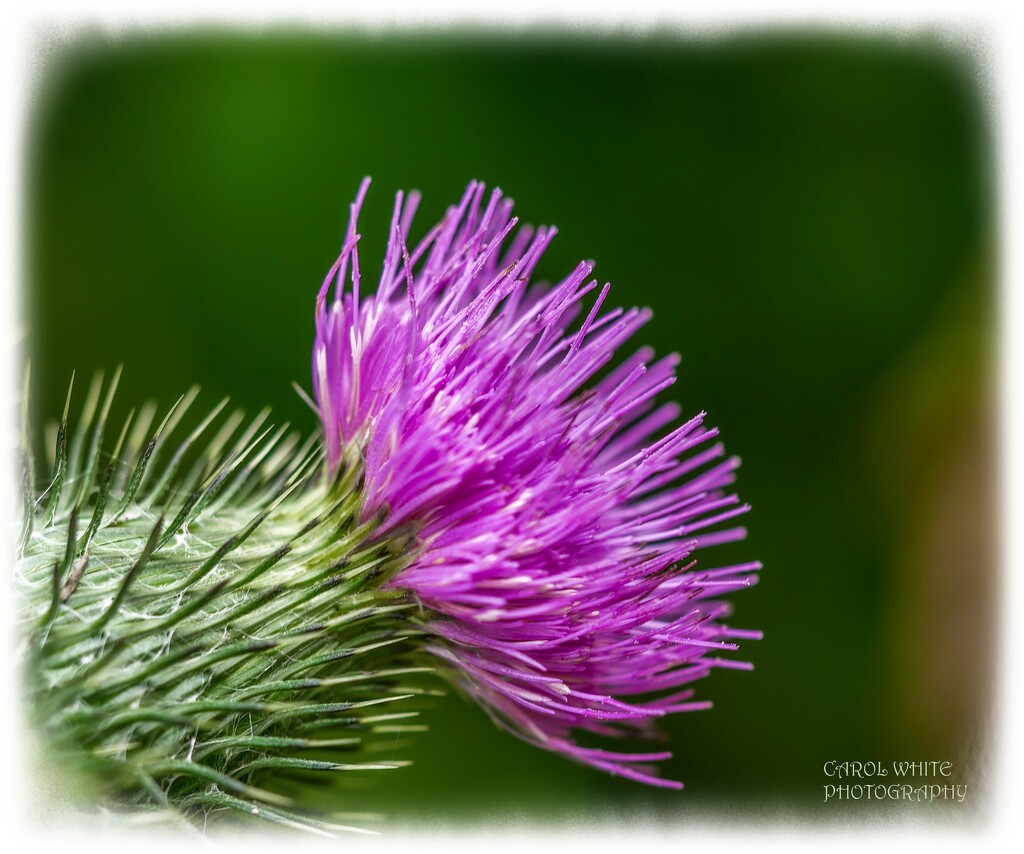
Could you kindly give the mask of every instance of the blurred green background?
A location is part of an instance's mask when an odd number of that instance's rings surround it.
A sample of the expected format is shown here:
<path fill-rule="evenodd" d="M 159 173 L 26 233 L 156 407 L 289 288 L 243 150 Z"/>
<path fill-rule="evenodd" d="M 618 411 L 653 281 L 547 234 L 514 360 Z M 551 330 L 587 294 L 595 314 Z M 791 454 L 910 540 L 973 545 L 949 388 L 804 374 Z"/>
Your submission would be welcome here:
<path fill-rule="evenodd" d="M 743 456 L 739 492 L 752 505 L 748 540 L 706 560 L 762 559 L 762 584 L 735 596 L 735 625 L 764 629 L 765 640 L 744 645 L 755 673 L 717 672 L 698 688 L 716 709 L 677 717 L 666 724 L 676 756 L 663 771 L 688 785 L 682 793 L 649 790 L 546 755 L 496 731 L 480 711 L 455 695 L 433 702 L 424 715 L 433 730 L 400 751 L 416 763 L 386 780 L 387 811 L 396 818 L 644 816 L 655 823 L 722 807 L 733 817 L 783 809 L 834 814 L 835 804 L 821 806 L 825 761 L 953 760 L 957 782 L 981 783 L 993 637 L 994 454 L 990 421 L 994 308 L 992 156 L 980 57 L 968 47 L 906 34 L 898 38 L 810 32 L 738 34 L 706 41 L 670 36 L 635 39 L 527 32 L 511 38 L 472 32 L 411 36 L 278 30 L 243 33 L 186 31 L 108 38 L 94 32 L 44 44 L 27 142 L 25 320 L 37 424 L 58 415 L 70 375 L 124 363 L 120 407 L 155 398 L 165 406 L 197 381 L 210 405 L 225 394 L 252 411 L 271 403 L 277 418 L 311 430 L 316 420 L 291 388 L 293 379 L 308 389 L 314 295 L 342 240 L 349 201 L 366 173 L 375 180 L 361 220 L 363 270 L 378 268 L 395 190 L 417 188 L 425 195 L 414 238 L 423 234 L 473 177 L 505 189 L 526 221 L 558 224 L 560 233 L 539 269 L 545 278 L 561 277 L 581 258 L 594 258 L 617 303 L 650 305 L 656 316 L 641 336 L 661 351 L 682 353 L 681 380 L 671 392 L 690 413 L 706 408 L 732 451 Z"/>

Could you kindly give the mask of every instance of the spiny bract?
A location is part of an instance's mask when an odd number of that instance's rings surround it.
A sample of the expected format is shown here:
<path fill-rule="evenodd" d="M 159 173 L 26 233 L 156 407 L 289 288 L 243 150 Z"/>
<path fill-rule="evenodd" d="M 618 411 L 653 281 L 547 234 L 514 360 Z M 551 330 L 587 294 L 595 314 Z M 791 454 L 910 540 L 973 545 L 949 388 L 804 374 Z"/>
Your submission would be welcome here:
<path fill-rule="evenodd" d="M 326 477 L 320 433 L 303 442 L 286 427 L 270 429 L 266 411 L 247 423 L 239 411 L 223 419 L 219 405 L 182 439 L 175 439 L 179 422 L 196 397 L 195 390 L 181 399 L 155 428 L 155 406 L 130 413 L 112 449 L 103 440 L 117 377 L 101 400 L 99 377 L 88 394 L 77 428 L 69 432 L 67 406 L 57 431 L 47 487 L 37 494 L 29 440 L 23 444 L 25 513 L 15 580 L 30 714 L 67 779 L 81 783 L 87 797 L 110 807 L 183 817 L 204 824 L 210 812 L 250 816 L 321 832 L 353 830 L 343 806 L 350 780 L 408 764 L 394 759 L 398 733 L 417 731 L 407 700 L 424 689 L 413 680 L 430 668 L 417 649 L 416 603 L 400 590 L 382 587 L 416 553 L 410 530 L 380 531 L 381 513 L 363 514 L 358 463 Z M 327 811 L 311 809 L 300 787 L 326 775 L 335 782 Z"/>

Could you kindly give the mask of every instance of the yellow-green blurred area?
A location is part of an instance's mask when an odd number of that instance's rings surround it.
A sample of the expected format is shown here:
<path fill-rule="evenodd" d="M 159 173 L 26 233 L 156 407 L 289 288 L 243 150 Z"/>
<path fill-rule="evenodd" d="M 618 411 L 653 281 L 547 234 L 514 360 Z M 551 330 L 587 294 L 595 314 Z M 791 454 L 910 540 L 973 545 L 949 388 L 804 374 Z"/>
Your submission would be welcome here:
<path fill-rule="evenodd" d="M 994 309 L 992 156 L 981 59 L 968 45 L 905 34 L 754 33 L 707 39 L 530 34 L 365 35 L 285 31 L 164 33 L 107 39 L 94 34 L 46 43 L 27 140 L 26 325 L 37 423 L 59 416 L 69 378 L 124 363 L 120 410 L 153 398 L 165 406 L 196 382 L 210 407 L 225 394 L 252 412 L 272 404 L 276 418 L 312 431 L 317 421 L 290 384 L 308 387 L 315 293 L 341 246 L 349 203 L 363 174 L 375 179 L 361 221 L 364 282 L 379 268 L 395 190 L 417 188 L 425 197 L 411 237 L 421 237 L 474 177 L 507 191 L 523 220 L 561 228 L 539 271 L 558 279 L 582 258 L 593 258 L 615 304 L 651 306 L 655 317 L 640 337 L 660 351 L 681 353 L 680 381 L 669 393 L 690 415 L 705 408 L 731 451 L 742 456 L 738 492 L 753 505 L 747 542 L 702 553 L 706 567 L 751 558 L 765 562 L 760 585 L 734 595 L 734 625 L 764 630 L 765 640 L 742 644 L 755 672 L 717 671 L 697 688 L 716 708 L 672 717 L 664 727 L 675 755 L 663 774 L 686 782 L 683 793 L 652 790 L 549 756 L 498 731 L 479 709 L 455 695 L 429 701 L 422 718 L 432 731 L 398 739 L 393 757 L 415 760 L 350 798 L 398 819 L 644 817 L 653 826 L 722 807 L 731 819 L 787 808 L 830 817 L 845 806 L 821 803 L 826 761 L 954 761 L 954 782 L 972 784 L 963 810 L 982 801 L 994 627 L 996 513 L 992 422 Z M 926 803 L 882 807 L 919 816 Z"/>

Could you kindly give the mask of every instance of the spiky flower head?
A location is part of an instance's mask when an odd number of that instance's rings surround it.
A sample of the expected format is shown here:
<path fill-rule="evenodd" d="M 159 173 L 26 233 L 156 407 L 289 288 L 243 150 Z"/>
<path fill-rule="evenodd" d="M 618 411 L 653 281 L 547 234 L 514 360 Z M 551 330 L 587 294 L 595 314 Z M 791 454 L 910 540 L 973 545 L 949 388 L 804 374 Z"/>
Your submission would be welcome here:
<path fill-rule="evenodd" d="M 752 584 L 758 562 L 698 569 L 696 551 L 746 536 L 732 521 L 749 508 L 729 491 L 739 460 L 725 455 L 716 430 L 704 427 L 704 412 L 678 424 L 679 406 L 655 400 L 675 379 L 676 355 L 658 359 L 643 346 L 605 372 L 627 341 L 651 317 L 648 309 L 606 309 L 609 287 L 591 279 L 592 263 L 584 261 L 555 286 L 530 280 L 556 229 L 517 227 L 510 200 L 476 182 L 410 253 L 406 243 L 419 196 L 397 194 L 380 282 L 373 295 L 361 294 L 357 218 L 369 184 L 364 180 L 354 203 L 343 251 L 327 276 L 317 298 L 313 382 L 332 468 L 350 456 L 365 465 L 364 514 L 385 513 L 385 528 L 412 524 L 418 529 L 418 556 L 391 583 L 412 592 L 427 612 L 431 652 L 447 663 L 461 686 L 500 724 L 531 743 L 640 782 L 669 787 L 681 785 L 658 777 L 655 763 L 672 754 L 615 752 L 578 743 L 578 733 L 652 735 L 654 720 L 668 713 L 706 708 L 710 703 L 694 700 L 691 684 L 717 667 L 749 669 L 750 664 L 722 656 L 761 633 L 726 626 L 731 605 L 719 597 Z"/>

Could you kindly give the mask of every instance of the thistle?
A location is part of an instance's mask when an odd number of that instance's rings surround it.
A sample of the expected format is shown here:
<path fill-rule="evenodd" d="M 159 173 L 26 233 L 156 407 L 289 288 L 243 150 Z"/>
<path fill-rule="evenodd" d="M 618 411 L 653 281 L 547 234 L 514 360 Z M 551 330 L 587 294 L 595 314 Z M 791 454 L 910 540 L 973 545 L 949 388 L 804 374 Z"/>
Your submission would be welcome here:
<path fill-rule="evenodd" d="M 187 430 L 193 390 L 160 417 L 150 404 L 107 431 L 116 382 L 95 381 L 71 430 L 69 396 L 40 490 L 27 439 L 22 447 L 25 503 L 16 578 L 28 695 L 34 719 L 61 756 L 110 804 L 168 809 L 189 819 L 225 810 L 327 832 L 347 827 L 342 810 L 322 815 L 305 803 L 295 782 L 328 775 L 342 800 L 348 779 L 391 769 L 395 731 L 412 731 L 415 695 L 432 691 L 435 669 L 484 708 L 497 724 L 536 746 L 640 783 L 679 788 L 656 769 L 669 752 L 609 748 L 607 738 L 654 737 L 661 716 L 708 707 L 691 686 L 716 667 L 750 668 L 727 654 L 761 633 L 727 626 L 730 604 L 720 597 L 754 583 L 757 562 L 707 568 L 693 558 L 697 551 L 746 536 L 732 521 L 749 509 L 729 490 L 737 467 L 700 414 L 678 425 L 679 406 L 655 400 L 675 379 L 676 356 L 657 360 L 643 347 L 613 367 L 616 352 L 648 320 L 648 310 L 604 309 L 610 286 L 599 289 L 586 262 L 555 286 L 530 282 L 554 228 L 517 228 L 510 200 L 475 183 L 411 252 L 406 243 L 419 197 L 397 195 L 380 282 L 372 295 L 361 294 L 357 223 L 368 180 L 354 201 L 344 247 L 316 297 L 312 401 L 323 430 L 308 437 L 217 407 Z"/>

